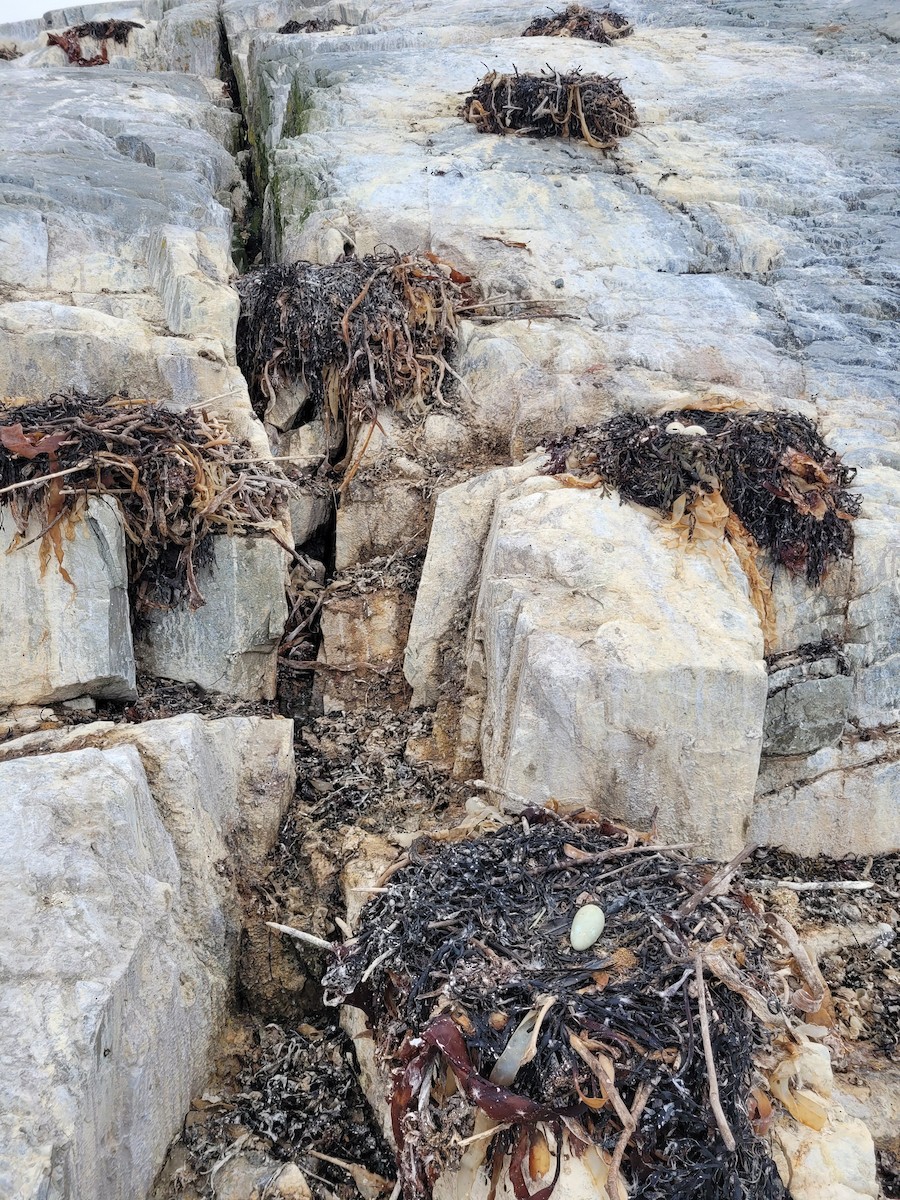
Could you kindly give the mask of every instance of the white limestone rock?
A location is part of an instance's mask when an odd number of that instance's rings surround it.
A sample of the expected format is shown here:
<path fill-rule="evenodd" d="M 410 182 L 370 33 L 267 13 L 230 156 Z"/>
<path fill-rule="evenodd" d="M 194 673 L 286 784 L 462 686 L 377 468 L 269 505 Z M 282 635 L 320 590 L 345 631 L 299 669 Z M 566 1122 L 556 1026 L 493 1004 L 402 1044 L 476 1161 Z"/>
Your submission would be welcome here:
<path fill-rule="evenodd" d="M 244 718 L 209 722 L 189 715 L 132 728 L 81 727 L 80 736 L 98 744 L 84 749 L 15 757 L 16 743 L 6 743 L 0 770 L 0 978 L 0 1194 L 22 1200 L 134 1199 L 147 1193 L 192 1095 L 202 1084 L 229 1001 L 240 914 L 231 847 L 239 839 L 258 862 L 271 844 L 293 789 L 292 722 Z"/>
<path fill-rule="evenodd" d="M 129 615 L 125 537 L 117 505 L 110 499 L 91 498 L 82 517 L 62 529 L 62 565 L 52 552 L 43 563 L 41 539 L 8 553 L 16 531 L 8 508 L 0 507 L 0 708 L 12 705 L 48 703 L 85 695 L 122 700 L 135 695 L 135 663 Z M 40 534 L 41 524 L 33 517 L 25 541 Z"/>
<path fill-rule="evenodd" d="M 235 366 L 235 335 L 238 301 L 231 285 L 232 214 L 244 205 L 246 187 L 234 157 L 239 118 L 229 107 L 221 85 L 174 72 L 131 71 L 120 65 L 94 70 L 47 70 L 28 65 L 28 55 L 0 74 L 0 101 L 7 115 L 0 130 L 0 154 L 4 163 L 3 204 L 0 208 L 0 396 L 42 397 L 74 388 L 95 395 L 122 392 L 183 407 L 204 400 L 262 455 L 269 452 L 263 431 L 251 408 L 245 381 Z M 152 65 L 141 50 L 161 27 L 203 40 L 218 27 L 214 3 L 204 0 L 165 15 L 155 10 L 133 48 L 145 67 Z M 75 9 L 54 14 L 65 22 Z M 61 50 L 40 51 L 62 58 Z"/>
<path fill-rule="evenodd" d="M 820 1131 L 813 1130 L 789 1118 L 778 1121 L 778 1139 L 772 1151 L 783 1180 L 793 1200 L 878 1200 L 879 1190 L 873 1141 L 865 1124 L 859 1119 L 849 1116 L 836 1104 L 830 1108 L 826 1127 Z"/>
<path fill-rule="evenodd" d="M 226 693 L 245 699 L 271 699 L 275 696 L 277 651 L 288 613 L 285 597 L 286 553 L 272 539 L 217 536 L 212 539 L 212 564 L 197 571 L 198 586 L 207 603 L 193 612 L 186 606 L 167 612 L 151 612 L 142 621 L 136 639 L 136 655 L 142 667 L 152 675 L 198 684 L 208 691 Z"/>
<path fill-rule="evenodd" d="M 658 805 L 660 833 L 668 839 L 694 842 L 696 851 L 727 859 L 743 845 L 759 761 L 766 690 L 759 622 L 749 600 L 746 582 L 728 546 L 717 563 L 715 554 L 674 544 L 651 515 L 594 491 L 572 490 L 546 478 L 532 481 L 497 502 L 481 570 L 480 591 L 470 632 L 470 682 L 483 687 L 485 700 L 480 740 L 486 782 L 537 803 L 551 798 L 588 800 L 632 825 L 646 826 Z"/>
<path fill-rule="evenodd" d="M 412 706 L 432 706 L 438 701 L 442 682 L 441 655 L 447 651 L 455 628 L 459 638 L 459 624 L 467 624 L 476 589 L 484 544 L 488 535 L 497 497 L 520 482 L 536 475 L 544 460 L 542 455 L 516 467 L 495 469 L 443 491 L 438 498 L 404 658 L 404 673 L 413 690 Z"/>

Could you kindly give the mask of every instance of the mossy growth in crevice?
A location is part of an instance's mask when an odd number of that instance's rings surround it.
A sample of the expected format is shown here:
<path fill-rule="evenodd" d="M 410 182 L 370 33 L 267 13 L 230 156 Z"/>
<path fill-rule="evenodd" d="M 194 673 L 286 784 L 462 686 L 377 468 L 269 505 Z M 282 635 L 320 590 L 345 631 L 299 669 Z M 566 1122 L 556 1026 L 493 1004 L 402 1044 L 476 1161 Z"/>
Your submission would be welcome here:
<path fill-rule="evenodd" d="M 281 139 L 289 139 L 302 136 L 308 132 L 310 114 L 313 110 L 314 104 L 311 91 L 302 85 L 296 76 L 289 91 L 281 131 Z"/>

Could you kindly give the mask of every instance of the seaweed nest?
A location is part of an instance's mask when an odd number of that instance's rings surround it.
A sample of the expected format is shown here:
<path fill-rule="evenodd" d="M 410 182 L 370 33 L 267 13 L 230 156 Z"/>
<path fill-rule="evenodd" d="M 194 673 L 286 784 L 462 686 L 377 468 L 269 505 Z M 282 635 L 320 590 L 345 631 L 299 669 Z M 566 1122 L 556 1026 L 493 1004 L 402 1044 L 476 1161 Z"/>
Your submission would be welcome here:
<path fill-rule="evenodd" d="M 308 396 L 300 415 L 321 414 L 332 424 L 344 423 L 348 444 L 352 443 L 352 431 L 364 421 L 374 421 L 378 409 L 384 405 L 400 411 L 422 411 L 431 400 L 443 400 L 442 389 L 447 373 L 453 374 L 445 358 L 457 342 L 457 313 L 464 301 L 464 286 L 471 280 L 432 255 L 402 255 L 394 252 L 346 259 L 325 266 L 306 262 L 264 267 L 247 274 L 237 282 L 242 307 L 238 330 L 238 355 L 259 414 L 275 398 L 277 389 L 291 383 L 302 385 Z"/>
<path fill-rule="evenodd" d="M 581 140 L 593 147 L 605 151 L 612 149 L 620 138 L 628 135 L 638 124 L 636 111 L 616 79 L 593 74 L 582 74 L 579 68 L 564 74 L 549 68 L 540 74 L 503 74 L 491 72 L 482 78 L 464 102 L 462 115 L 482 133 L 509 134 L 539 138 L 560 137 Z"/>
<path fill-rule="evenodd" d="M 324 19 L 314 18 L 301 22 L 291 19 L 278 29 L 278 34 L 294 34 L 304 32 L 308 33 L 327 32 L 338 26 L 340 22 L 333 19 Z"/>
<path fill-rule="evenodd" d="M 113 19 L 91 21 L 71 27 L 60 33 L 48 33 L 48 45 L 61 47 L 70 63 L 81 67 L 90 67 L 109 63 L 107 42 L 111 40 L 120 45 L 126 45 L 132 30 L 145 28 L 142 24 L 132 21 Z M 101 45 L 99 54 L 89 57 L 84 57 L 80 43 L 83 38 L 93 39 Z"/>
<path fill-rule="evenodd" d="M 566 486 L 614 488 L 624 500 L 655 509 L 667 518 L 666 526 L 692 545 L 713 550 L 719 570 L 727 573 L 726 548 L 731 546 L 747 579 L 752 602 L 757 612 L 768 651 L 776 638 L 775 604 L 770 582 L 763 576 L 759 561 L 760 549 L 768 552 L 775 567 L 784 567 L 795 575 L 804 574 L 811 587 L 819 585 L 833 560 L 852 555 L 852 520 L 858 515 L 862 497 L 849 491 L 855 473 L 827 446 L 812 423 L 803 416 L 786 413 L 687 409 L 669 411 L 655 417 L 632 413 L 618 415 L 593 428 L 583 428 L 550 444 L 545 474 L 557 475 Z"/>
<path fill-rule="evenodd" d="M 825 1110 L 808 1096 L 795 1094 L 791 1029 L 797 1012 L 803 1029 L 827 1034 L 827 988 L 791 926 L 730 881 L 748 850 L 718 870 L 584 811 L 565 818 L 552 811 L 531 809 L 496 832 L 458 839 L 459 831 L 417 840 L 364 907 L 356 937 L 337 947 L 324 980 L 329 1003 L 350 1003 L 367 1013 L 380 1063 L 391 1071 L 390 1106 L 403 1197 L 428 1197 L 442 1172 L 454 1169 L 460 1196 L 486 1171 L 495 1190 L 505 1170 L 518 1200 L 548 1200 L 559 1177 L 564 1152 L 577 1154 L 615 1200 L 629 1187 L 645 1200 L 702 1195 L 707 1200 L 774 1200 L 785 1196 L 765 1136 L 779 1103 L 801 1121 L 821 1127 Z M 587 902 L 602 906 L 606 922 L 598 943 L 577 951 L 568 940 L 574 914 Z"/>
<path fill-rule="evenodd" d="M 546 17 L 535 17 L 521 35 L 527 37 L 545 36 L 574 37 L 609 45 L 615 40 L 628 36 L 633 32 L 633 26 L 625 16 L 610 10 L 593 10 L 578 4 L 572 4 L 562 11 Z"/>
<path fill-rule="evenodd" d="M 725 524 L 725 536 L 749 535 L 753 547 L 768 550 L 774 562 L 818 586 L 832 561 L 852 554 L 852 520 L 860 513 L 861 497 L 848 491 L 856 473 L 824 441 L 811 421 L 800 415 L 781 412 L 742 413 L 690 409 L 669 411 L 654 417 L 633 413 L 617 415 L 596 428 L 583 429 L 550 445 L 546 474 L 567 475 L 583 486 L 605 486 L 617 490 L 622 498 L 652 508 L 686 526 L 690 537 L 701 537 L 721 502 L 738 523 Z"/>
<path fill-rule="evenodd" d="M 223 424 L 198 407 L 177 413 L 160 404 L 115 396 L 99 399 L 80 394 L 54 395 L 42 402 L 0 406 L 0 500 L 17 529 L 9 553 L 40 538 L 42 570 L 54 554 L 62 577 L 72 584 L 64 565 L 64 548 L 90 497 L 110 497 L 118 503 L 126 535 L 130 592 L 134 610 L 169 609 L 187 600 L 193 610 L 205 603 L 197 582 L 197 568 L 209 560 L 211 535 L 261 536 L 279 527 L 289 485 L 273 463 L 259 463 L 248 444 L 233 439 Z M 35 533 L 32 518 L 40 525 Z"/>
<path fill-rule="evenodd" d="M 22 57 L 22 52 L 18 50 L 16 45 L 10 46 L 0 46 L 0 61 L 12 61 L 18 58 Z"/>

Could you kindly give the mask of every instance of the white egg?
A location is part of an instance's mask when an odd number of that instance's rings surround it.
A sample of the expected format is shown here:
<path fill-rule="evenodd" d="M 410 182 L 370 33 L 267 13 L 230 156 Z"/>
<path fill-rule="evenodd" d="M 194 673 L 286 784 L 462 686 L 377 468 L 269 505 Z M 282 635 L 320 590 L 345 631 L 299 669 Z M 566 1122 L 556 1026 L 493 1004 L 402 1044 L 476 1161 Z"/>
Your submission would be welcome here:
<path fill-rule="evenodd" d="M 575 915 L 570 932 L 570 943 L 575 950 L 585 950 L 595 943 L 603 932 L 605 925 L 605 916 L 601 908 L 594 904 L 587 904 L 580 908 Z"/>

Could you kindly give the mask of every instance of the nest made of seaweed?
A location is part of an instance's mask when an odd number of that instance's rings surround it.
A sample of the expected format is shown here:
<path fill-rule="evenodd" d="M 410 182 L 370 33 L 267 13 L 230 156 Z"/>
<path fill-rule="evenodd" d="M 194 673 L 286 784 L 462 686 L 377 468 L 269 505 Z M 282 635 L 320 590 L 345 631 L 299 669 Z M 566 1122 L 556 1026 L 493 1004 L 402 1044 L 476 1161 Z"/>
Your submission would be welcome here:
<path fill-rule="evenodd" d="M 564 74 L 549 68 L 540 74 L 491 72 L 483 77 L 464 101 L 462 115 L 482 133 L 514 134 L 539 138 L 561 137 L 584 141 L 592 147 L 605 151 L 612 149 L 620 138 L 629 134 L 638 124 L 636 111 L 617 80 L 594 74 L 582 74 L 578 68 Z"/>
<path fill-rule="evenodd" d="M 550 1196 L 559 1175 L 563 1139 L 575 1153 L 593 1157 L 601 1177 L 608 1166 L 610 1195 L 617 1199 L 619 1170 L 644 1200 L 702 1196 L 707 1200 L 774 1200 L 785 1195 L 763 1135 L 774 1111 L 753 1058 L 796 1009 L 819 1020 L 828 996 L 820 975 L 784 918 L 765 914 L 754 899 L 728 882 L 742 856 L 718 871 L 584 812 L 565 818 L 547 809 L 526 811 L 519 821 L 495 832 L 459 840 L 420 839 L 362 912 L 357 936 L 340 947 L 324 978 L 330 1003 L 349 1002 L 369 1017 L 379 1058 L 392 1072 L 390 1104 L 404 1198 L 428 1197 L 436 1178 L 449 1167 L 463 1173 L 459 1192 L 484 1164 L 496 1182 L 504 1166 L 519 1200 L 530 1195 L 526 1168 L 541 1200 Z M 568 936 L 575 911 L 588 901 L 602 906 L 607 924 L 598 943 L 586 950 L 573 950 Z M 790 1108 L 794 1098 L 779 1076 L 780 1093 Z M 557 1149 L 555 1170 L 547 1148 L 550 1133 Z"/>
<path fill-rule="evenodd" d="M 108 54 L 107 41 L 111 40 L 120 45 L 126 45 L 132 30 L 145 28 L 142 24 L 132 21 L 113 19 L 86 22 L 66 29 L 61 33 L 48 33 L 48 45 L 60 47 L 65 53 L 70 64 L 86 67 L 108 64 Z M 90 38 L 100 43 L 100 53 L 89 58 L 84 57 L 80 43 L 82 38 Z"/>
<path fill-rule="evenodd" d="M 442 399 L 441 389 L 449 367 L 445 358 L 457 341 L 457 312 L 464 299 L 463 286 L 471 281 L 432 255 L 402 255 L 393 251 L 321 265 L 303 261 L 260 268 L 245 275 L 237 284 L 242 304 L 238 332 L 238 356 L 259 413 L 275 398 L 277 388 L 293 381 L 306 387 L 309 406 L 332 422 L 344 421 L 349 444 L 353 425 L 373 420 L 379 407 L 386 406 L 402 411 L 422 410 L 429 401 Z"/>
<path fill-rule="evenodd" d="M 332 19 L 312 18 L 303 22 L 294 19 L 287 22 L 278 29 L 278 34 L 294 34 L 302 32 L 310 33 L 330 31 L 339 25 L 339 21 Z"/>
<path fill-rule="evenodd" d="M 711 496 L 720 498 L 756 544 L 770 553 L 774 562 L 795 574 L 804 573 L 811 586 L 820 583 L 831 561 L 852 554 L 852 519 L 858 515 L 862 498 L 849 491 L 855 473 L 822 438 L 811 421 L 801 415 L 782 412 L 735 412 L 690 409 L 669 411 L 657 416 L 632 413 L 616 415 L 597 427 L 580 430 L 549 445 L 548 474 L 571 476 L 587 485 L 614 487 L 621 497 L 687 523 L 692 534 L 703 503 Z"/>
<path fill-rule="evenodd" d="M 523 32 L 522 36 L 552 36 L 581 38 L 609 45 L 615 40 L 628 36 L 634 31 L 629 19 L 619 13 L 609 10 L 593 10 L 579 4 L 571 4 L 564 10 L 546 17 L 535 17 Z"/>
<path fill-rule="evenodd" d="M 23 56 L 21 51 L 19 51 L 17 47 L 14 43 L 12 46 L 0 46 L 0 61 L 12 61 Z"/>
<path fill-rule="evenodd" d="M 47 401 L 0 406 L 0 503 L 8 510 L 16 529 L 11 551 L 40 537 L 42 569 L 54 554 L 61 574 L 71 584 L 64 565 L 65 545 L 90 496 L 110 497 L 118 503 L 126 535 L 130 591 L 134 610 L 169 609 L 186 600 L 193 609 L 204 604 L 195 569 L 208 560 L 210 535 L 262 536 L 280 525 L 290 485 L 273 463 L 258 461 L 247 443 L 233 439 L 224 425 L 198 407 L 179 413 L 157 403 L 114 396 L 100 399 L 80 394 L 53 395 Z M 34 516 L 40 526 L 38 533 L 30 524 Z"/>

